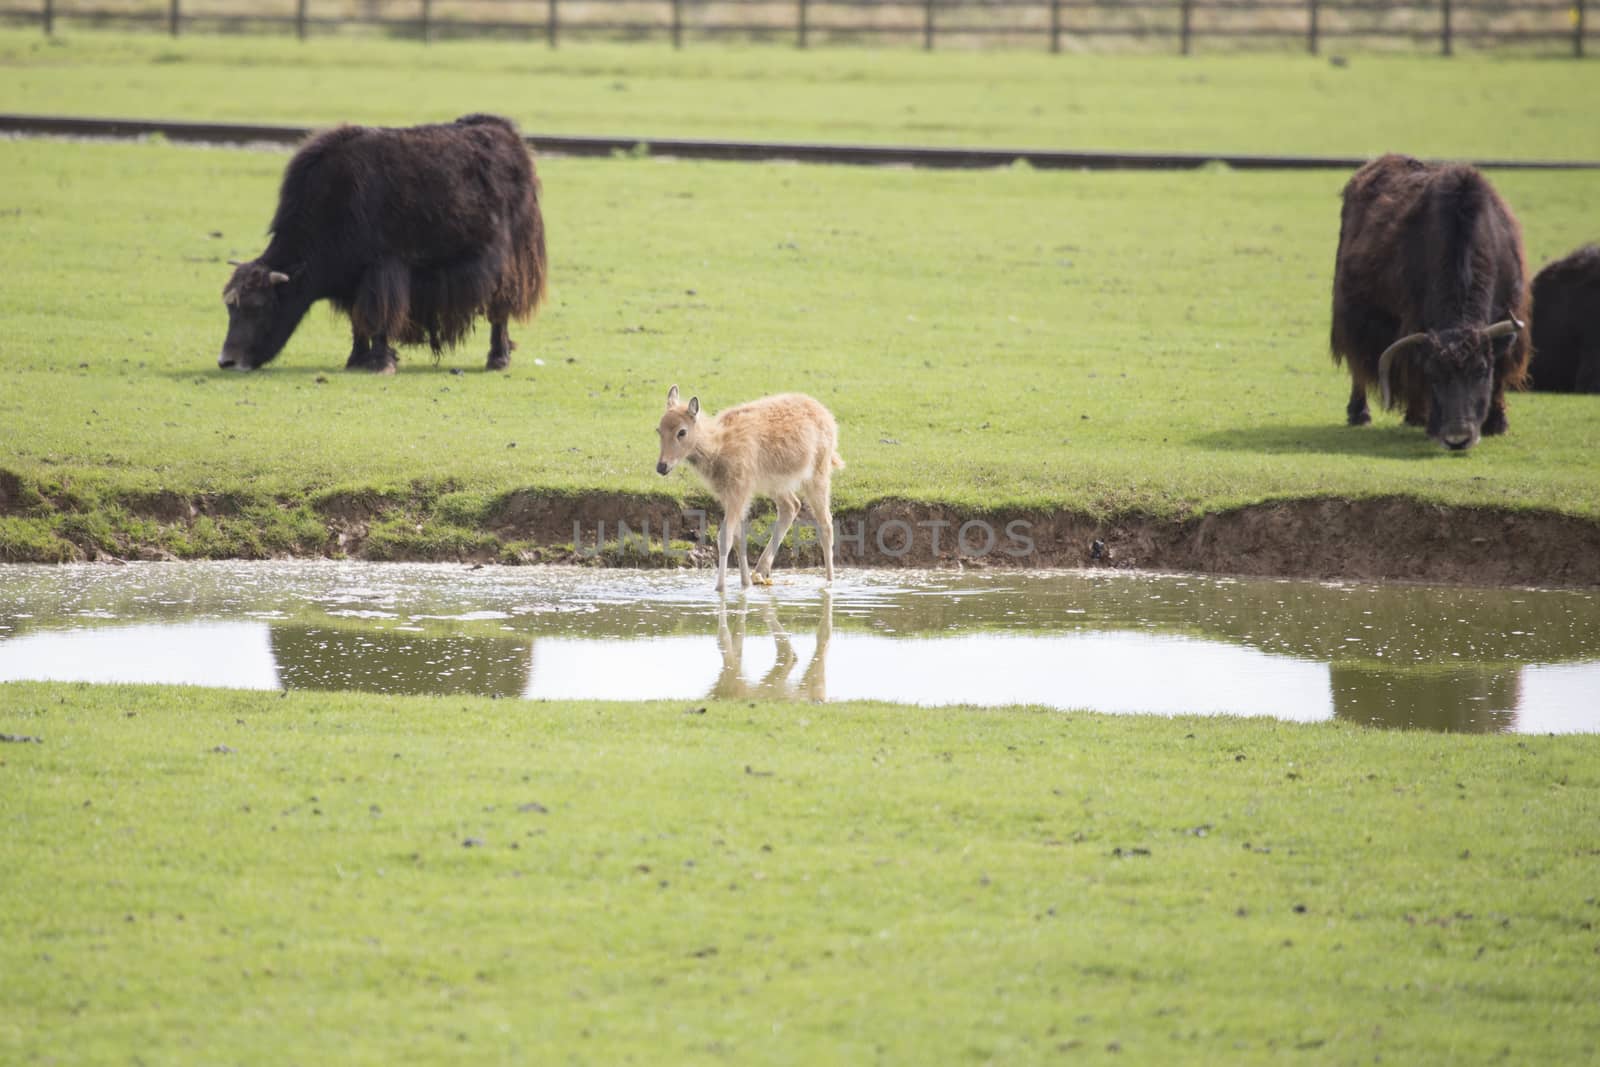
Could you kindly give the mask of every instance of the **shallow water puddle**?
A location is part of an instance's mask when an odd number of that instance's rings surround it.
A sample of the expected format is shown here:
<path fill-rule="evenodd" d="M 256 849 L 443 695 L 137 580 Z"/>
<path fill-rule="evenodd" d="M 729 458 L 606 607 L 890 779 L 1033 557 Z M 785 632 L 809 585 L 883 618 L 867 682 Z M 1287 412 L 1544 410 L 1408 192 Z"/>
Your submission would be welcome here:
<path fill-rule="evenodd" d="M 1345 585 L 1103 572 L 844 572 L 830 593 L 814 573 L 781 574 L 775 586 L 719 600 L 706 573 L 297 562 L 0 568 L 0 682 L 26 679 L 582 699 L 780 698 L 807 701 L 873 699 L 915 704 L 1028 704 L 1129 713 L 1241 714 L 1461 731 L 1600 732 L 1600 597 L 1586 592 Z"/>

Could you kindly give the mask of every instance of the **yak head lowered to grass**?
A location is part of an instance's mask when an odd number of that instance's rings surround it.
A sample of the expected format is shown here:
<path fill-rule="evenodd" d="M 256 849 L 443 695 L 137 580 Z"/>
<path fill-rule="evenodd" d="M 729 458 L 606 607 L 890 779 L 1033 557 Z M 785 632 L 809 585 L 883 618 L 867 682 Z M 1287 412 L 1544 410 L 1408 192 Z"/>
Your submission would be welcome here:
<path fill-rule="evenodd" d="M 1362 166 L 1345 186 L 1335 267 L 1330 341 L 1334 359 L 1348 364 L 1352 382 L 1346 417 L 1352 427 L 1371 423 L 1368 389 L 1380 388 L 1385 408 L 1403 405 L 1405 424 L 1425 427 L 1429 436 L 1453 452 L 1470 449 L 1481 437 L 1507 432 L 1505 392 L 1524 386 L 1530 347 L 1524 324 L 1531 311 L 1521 230 L 1508 205 L 1479 171 L 1463 164 L 1434 164 L 1391 153 Z"/>
<path fill-rule="evenodd" d="M 506 369 L 515 346 L 509 335 L 509 320 L 527 321 L 544 298 L 547 268 L 538 179 L 528 147 L 510 119 L 476 113 L 449 123 L 395 129 L 339 126 L 311 137 L 286 166 L 267 248 L 252 261 L 238 264 L 223 293 L 230 326 L 217 363 L 224 368 L 255 369 L 277 357 L 312 304 L 324 299 L 350 319 L 352 341 L 346 369 L 392 374 L 398 363 L 397 345 L 428 345 L 436 356 L 466 340 L 481 317 L 491 325 L 487 370 Z"/>
<path fill-rule="evenodd" d="M 1491 407 L 1495 386 L 1495 368 L 1500 358 L 1496 344 L 1504 338 L 1514 339 L 1525 325 L 1513 317 L 1484 328 L 1467 327 L 1441 331 L 1412 333 L 1394 342 L 1379 356 L 1378 373 L 1383 405 L 1387 408 L 1392 404 L 1396 391 L 1392 383 L 1397 373 L 1420 378 L 1425 385 L 1427 400 L 1426 434 L 1451 450 L 1464 450 L 1476 444 L 1487 422 L 1494 433 Z M 1397 364 L 1408 369 L 1397 372 Z"/>
<path fill-rule="evenodd" d="M 269 268 L 258 261 L 250 262 L 229 261 L 236 269 L 223 291 L 223 300 L 229 316 L 228 330 L 218 360 L 219 367 L 248 371 L 260 367 L 280 353 L 308 309 L 309 301 L 298 300 L 289 274 Z"/>

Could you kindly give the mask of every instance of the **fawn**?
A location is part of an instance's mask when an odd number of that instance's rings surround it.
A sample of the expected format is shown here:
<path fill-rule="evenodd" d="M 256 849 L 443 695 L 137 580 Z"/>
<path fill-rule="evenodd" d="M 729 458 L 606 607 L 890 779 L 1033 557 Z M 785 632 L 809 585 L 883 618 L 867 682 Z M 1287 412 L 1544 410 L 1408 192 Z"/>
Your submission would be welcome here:
<path fill-rule="evenodd" d="M 814 398 L 795 393 L 772 396 L 732 407 L 714 416 L 702 416 L 697 396 L 680 405 L 678 387 L 674 384 L 667 395 L 666 410 L 658 426 L 661 449 L 656 471 L 664 476 L 680 461 L 687 461 L 716 496 L 725 513 L 718 533 L 717 592 L 725 590 L 727 559 L 737 529 L 741 586 L 748 587 L 752 582 L 747 550 L 748 509 L 755 495 L 771 496 L 777 507 L 777 520 L 771 537 L 757 563 L 756 572 L 763 579 L 769 579 L 773 557 L 805 500 L 815 518 L 829 584 L 833 579 L 833 532 L 830 505 L 831 470 L 846 465 L 836 451 L 837 429 L 833 415 Z"/>

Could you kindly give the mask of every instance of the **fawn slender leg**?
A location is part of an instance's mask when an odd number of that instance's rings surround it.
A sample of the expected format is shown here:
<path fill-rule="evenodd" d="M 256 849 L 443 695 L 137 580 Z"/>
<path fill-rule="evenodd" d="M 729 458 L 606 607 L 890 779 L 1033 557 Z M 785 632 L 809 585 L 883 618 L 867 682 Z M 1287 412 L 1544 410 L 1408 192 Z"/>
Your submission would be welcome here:
<path fill-rule="evenodd" d="M 763 578 L 769 578 L 776 553 L 800 509 L 800 500 L 795 494 L 784 494 L 776 498 L 777 516 L 770 538 L 756 565 L 756 573 Z"/>
<path fill-rule="evenodd" d="M 817 522 L 818 537 L 823 556 L 827 584 L 832 584 L 834 577 L 833 545 L 834 541 L 832 519 L 830 507 L 830 487 L 828 478 L 826 472 L 801 490 Z"/>
<path fill-rule="evenodd" d="M 725 591 L 728 553 L 737 544 L 741 547 L 740 557 L 741 571 L 745 586 L 749 584 L 747 558 L 742 549 L 744 542 L 743 528 L 749 500 L 728 500 L 725 507 L 723 519 L 718 530 L 718 550 L 716 590 L 720 593 Z"/>
<path fill-rule="evenodd" d="M 747 511 L 742 516 L 739 524 L 738 533 L 737 553 L 741 578 L 741 589 L 748 589 L 752 583 L 750 566 L 748 554 L 748 541 L 750 521 Z"/>

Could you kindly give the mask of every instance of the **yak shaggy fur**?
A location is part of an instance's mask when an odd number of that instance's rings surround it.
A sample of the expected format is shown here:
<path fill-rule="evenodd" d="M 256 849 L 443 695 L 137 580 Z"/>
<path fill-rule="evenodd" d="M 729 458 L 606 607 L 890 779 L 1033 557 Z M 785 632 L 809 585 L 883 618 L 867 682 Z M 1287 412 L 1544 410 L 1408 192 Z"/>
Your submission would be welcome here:
<path fill-rule="evenodd" d="M 1353 387 L 1346 415 L 1353 426 L 1369 421 L 1366 394 L 1378 381 L 1379 358 L 1390 344 L 1408 333 L 1428 333 L 1436 369 L 1473 357 L 1476 341 L 1455 339 L 1505 319 L 1528 321 L 1530 302 L 1521 230 L 1512 212 L 1484 176 L 1471 166 L 1430 164 L 1391 153 L 1361 167 L 1345 185 L 1333 291 L 1331 346 L 1335 362 L 1347 361 Z M 1493 342 L 1493 386 L 1483 433 L 1499 433 L 1505 428 L 1504 390 L 1523 387 L 1530 350 L 1527 329 Z M 1408 424 L 1429 423 L 1429 360 L 1397 360 L 1392 406 L 1404 399 Z"/>
<path fill-rule="evenodd" d="M 1534 279 L 1532 339 L 1534 350 L 1530 371 L 1532 387 L 1537 391 L 1600 393 L 1600 245 L 1585 245 L 1564 258 L 1547 264 Z"/>
<path fill-rule="evenodd" d="M 349 316 L 354 338 L 348 367 L 392 371 L 395 357 L 391 344 L 429 344 L 435 355 L 463 341 L 481 314 L 491 323 L 490 369 L 505 367 L 513 346 L 506 331 L 508 319 L 527 320 L 543 300 L 547 277 L 545 238 L 534 161 L 512 121 L 493 115 L 468 115 L 452 123 L 396 129 L 340 126 L 315 135 L 294 155 L 284 174 L 268 247 L 255 262 L 240 265 L 224 294 L 231 310 L 267 298 L 269 306 L 253 336 L 231 325 L 222 363 L 233 350 L 243 366 L 258 366 L 277 355 L 312 302 L 324 298 Z"/>

